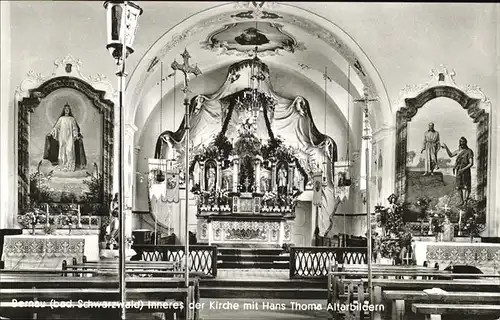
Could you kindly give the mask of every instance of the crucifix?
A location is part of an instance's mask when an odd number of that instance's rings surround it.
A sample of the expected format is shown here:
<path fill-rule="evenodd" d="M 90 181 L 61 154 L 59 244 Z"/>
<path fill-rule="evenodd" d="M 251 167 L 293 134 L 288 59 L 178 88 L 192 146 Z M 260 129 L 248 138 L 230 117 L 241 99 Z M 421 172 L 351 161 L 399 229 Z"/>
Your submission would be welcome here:
<path fill-rule="evenodd" d="M 245 188 L 246 192 L 249 192 L 249 188 L 250 184 L 248 176 L 245 180 L 245 183 L 244 184 L 246 188 L 246 190 Z"/>
<path fill-rule="evenodd" d="M 199 69 L 197 65 L 193 66 L 189 64 L 189 60 L 191 57 L 186 48 L 185 50 L 181 55 L 183 59 L 183 64 L 178 63 L 175 59 L 171 66 L 174 71 L 174 73 L 178 70 L 182 72 L 184 76 L 184 86 L 182 89 L 185 95 L 189 92 L 190 92 L 189 87 L 189 74 L 194 74 L 196 77 L 202 73 L 200 69 Z"/>
<path fill-rule="evenodd" d="M 175 72 L 180 70 L 184 76 L 184 86 L 182 90 L 184 94 L 185 116 L 184 118 L 185 132 L 185 162 L 184 173 L 185 195 L 185 209 L 184 214 L 185 218 L 184 225 L 184 237 L 185 247 L 184 251 L 186 254 L 184 255 L 185 283 L 187 289 L 189 286 L 189 245 L 188 215 L 189 209 L 189 167 L 190 151 L 189 153 L 190 127 L 189 100 L 186 93 L 190 92 L 189 87 L 189 74 L 194 74 L 196 77 L 202 73 L 200 69 L 195 65 L 194 67 L 189 64 L 189 60 L 191 57 L 187 51 L 187 48 L 181 55 L 184 60 L 183 64 L 180 64 L 175 61 L 170 65 Z M 189 310 L 186 308 L 186 318 L 189 318 Z M 189 296 L 186 296 L 186 306 L 189 302 Z"/>
<path fill-rule="evenodd" d="M 368 111 L 369 103 L 374 102 L 379 100 L 375 98 L 369 98 L 368 89 L 367 87 L 364 87 L 363 92 L 363 98 L 354 100 L 355 103 L 363 103 L 364 109 L 364 122 L 365 126 L 364 130 L 365 132 L 361 138 L 366 141 L 365 157 L 366 157 L 365 163 L 366 167 L 365 171 L 365 177 L 366 189 L 365 194 L 366 198 L 367 232 L 367 253 L 368 275 L 368 285 L 369 301 L 372 305 L 374 302 L 373 298 L 372 275 L 371 271 L 372 257 L 372 229 L 371 225 L 370 202 L 369 192 L 370 184 L 369 182 L 370 178 L 370 164 L 369 141 L 371 138 L 369 127 Z"/>

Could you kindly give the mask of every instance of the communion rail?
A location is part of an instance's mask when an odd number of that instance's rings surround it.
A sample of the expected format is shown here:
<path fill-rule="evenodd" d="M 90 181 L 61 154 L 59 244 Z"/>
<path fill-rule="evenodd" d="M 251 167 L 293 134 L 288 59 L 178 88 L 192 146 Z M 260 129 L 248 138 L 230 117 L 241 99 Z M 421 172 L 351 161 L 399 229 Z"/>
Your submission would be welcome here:
<path fill-rule="evenodd" d="M 189 271 L 192 272 L 202 273 L 206 276 L 215 278 L 217 275 L 217 246 L 199 245 L 189 245 Z M 185 250 L 184 252 L 185 247 L 182 245 L 164 245 L 142 244 L 132 245 L 132 249 L 134 249 L 139 257 L 144 261 L 177 261 L 184 262 Z"/>
<path fill-rule="evenodd" d="M 290 249 L 290 278 L 327 278 L 329 268 L 331 261 L 335 261 L 339 264 L 367 264 L 367 247 L 291 247 Z"/>

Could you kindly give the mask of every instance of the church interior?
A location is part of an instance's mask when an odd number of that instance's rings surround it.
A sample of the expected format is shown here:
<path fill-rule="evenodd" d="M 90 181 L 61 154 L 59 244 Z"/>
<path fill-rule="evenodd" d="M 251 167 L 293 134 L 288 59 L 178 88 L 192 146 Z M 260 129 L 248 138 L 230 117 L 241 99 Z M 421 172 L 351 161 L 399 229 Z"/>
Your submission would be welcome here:
<path fill-rule="evenodd" d="M 500 319 L 500 115 L 495 105 L 500 101 L 500 3 L 381 3 L 130 1 L 1 1 L 0 206 L 0 319 L 429 319 Z"/>

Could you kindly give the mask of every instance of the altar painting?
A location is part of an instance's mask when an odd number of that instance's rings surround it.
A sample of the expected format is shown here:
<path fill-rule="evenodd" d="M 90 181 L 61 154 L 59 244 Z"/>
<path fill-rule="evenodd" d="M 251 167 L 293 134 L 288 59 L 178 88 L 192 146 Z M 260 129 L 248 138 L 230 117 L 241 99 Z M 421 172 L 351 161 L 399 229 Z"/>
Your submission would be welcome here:
<path fill-rule="evenodd" d="M 477 127 L 464 109 L 454 100 L 444 97 L 440 97 L 431 100 L 424 104 L 408 124 L 407 143 L 407 156 L 406 163 L 408 182 L 408 186 L 406 202 L 410 203 L 410 213 L 406 220 L 416 221 L 418 210 L 415 205 L 419 199 L 425 198 L 430 200 L 430 207 L 434 208 L 443 197 L 450 198 L 449 205 L 455 208 L 461 207 L 463 202 L 457 189 L 457 174 L 460 169 L 460 165 L 456 163 L 458 155 L 450 157 L 446 149 L 445 144 L 452 153 L 459 149 L 459 139 L 464 136 L 473 157 L 474 163 L 470 170 L 470 174 L 466 178 L 466 186 L 470 182 L 470 199 L 477 199 Z"/>
<path fill-rule="evenodd" d="M 57 90 L 48 95 L 33 112 L 30 119 L 29 168 L 31 173 L 37 174 L 36 181 L 32 181 L 32 186 L 40 192 L 44 202 L 57 202 L 80 201 L 87 193 L 91 192 L 92 177 L 97 177 L 102 166 L 102 120 L 98 111 L 86 96 L 74 89 L 66 88 Z"/>

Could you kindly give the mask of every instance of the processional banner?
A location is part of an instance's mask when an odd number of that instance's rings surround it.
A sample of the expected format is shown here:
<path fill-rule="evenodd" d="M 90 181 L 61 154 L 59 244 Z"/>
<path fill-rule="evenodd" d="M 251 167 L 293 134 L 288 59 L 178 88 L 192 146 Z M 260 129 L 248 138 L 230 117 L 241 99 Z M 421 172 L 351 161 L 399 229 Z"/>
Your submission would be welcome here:
<path fill-rule="evenodd" d="M 155 198 L 168 203 L 179 203 L 179 174 L 178 169 L 174 168 L 173 164 L 169 161 L 168 163 L 161 159 L 149 159 L 149 195 L 150 199 Z"/>
<path fill-rule="evenodd" d="M 351 182 L 350 172 L 351 166 L 351 161 L 338 161 L 334 163 L 334 191 L 335 199 L 339 199 L 341 201 L 347 200 L 349 198 Z"/>
<path fill-rule="evenodd" d="M 322 172 L 316 172 L 314 173 L 313 174 L 313 205 L 317 206 L 321 206 L 322 204 Z"/>

